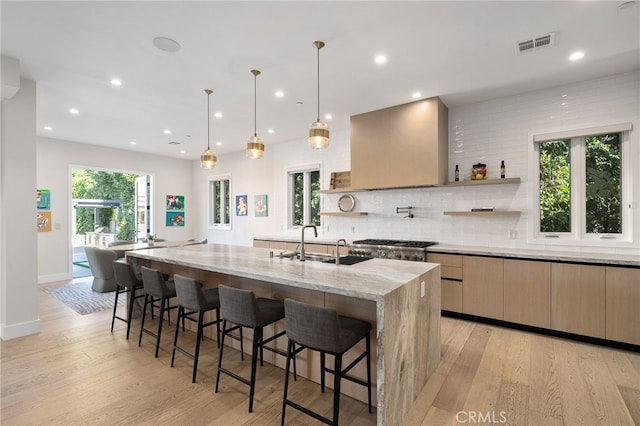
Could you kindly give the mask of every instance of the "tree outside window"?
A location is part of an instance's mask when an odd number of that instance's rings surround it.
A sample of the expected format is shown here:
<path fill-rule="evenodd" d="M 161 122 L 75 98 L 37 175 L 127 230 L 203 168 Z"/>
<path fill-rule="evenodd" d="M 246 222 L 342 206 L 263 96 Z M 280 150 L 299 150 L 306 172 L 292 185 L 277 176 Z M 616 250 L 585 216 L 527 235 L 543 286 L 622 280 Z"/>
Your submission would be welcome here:
<path fill-rule="evenodd" d="M 289 173 L 290 197 L 290 227 L 309 225 L 320 226 L 320 171 L 316 169 Z"/>

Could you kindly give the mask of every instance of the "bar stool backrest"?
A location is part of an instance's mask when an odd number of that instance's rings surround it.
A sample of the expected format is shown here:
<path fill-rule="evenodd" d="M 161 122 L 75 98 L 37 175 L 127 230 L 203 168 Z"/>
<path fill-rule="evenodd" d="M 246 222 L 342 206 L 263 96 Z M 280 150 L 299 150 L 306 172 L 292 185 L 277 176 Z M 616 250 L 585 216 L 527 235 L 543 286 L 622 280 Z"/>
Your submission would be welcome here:
<path fill-rule="evenodd" d="M 132 289 L 139 286 L 139 282 L 130 264 L 123 262 L 115 260 L 113 262 L 114 276 L 116 283 L 120 286 L 128 289 Z"/>
<path fill-rule="evenodd" d="M 196 311 L 202 310 L 205 305 L 205 300 L 202 289 L 198 281 L 192 278 L 176 274 L 175 273 L 174 279 L 177 297 L 180 305 L 189 310 Z"/>
<path fill-rule="evenodd" d="M 335 353 L 340 352 L 341 347 L 340 343 L 341 329 L 337 311 L 333 309 L 308 304 L 291 299 L 284 299 L 285 312 L 286 330 L 288 337 L 297 343 L 310 348 L 322 351 Z"/>
<path fill-rule="evenodd" d="M 167 286 L 163 276 L 159 270 L 153 269 L 143 266 L 141 266 L 141 270 L 143 283 L 144 287 L 146 293 L 156 298 L 166 297 L 170 296 L 170 292 Z"/>
<path fill-rule="evenodd" d="M 255 327 L 260 326 L 260 321 L 259 316 L 260 312 L 255 295 L 252 291 L 240 289 L 219 285 L 220 306 L 222 318 L 235 324 L 251 327 Z"/>

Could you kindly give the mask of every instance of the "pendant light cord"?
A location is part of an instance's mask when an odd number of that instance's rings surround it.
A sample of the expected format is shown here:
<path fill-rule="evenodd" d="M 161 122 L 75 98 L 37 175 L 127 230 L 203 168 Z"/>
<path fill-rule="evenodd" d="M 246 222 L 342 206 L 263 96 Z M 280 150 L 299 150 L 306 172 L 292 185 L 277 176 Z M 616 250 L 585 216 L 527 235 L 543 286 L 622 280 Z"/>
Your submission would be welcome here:
<path fill-rule="evenodd" d="M 320 121 L 319 114 L 319 110 L 320 104 L 319 100 L 320 86 L 320 82 L 319 78 L 320 72 L 319 55 L 320 47 L 317 47 L 317 119 L 318 123 Z"/>
<path fill-rule="evenodd" d="M 258 137 L 257 136 L 257 82 L 256 84 L 257 79 L 257 75 L 255 73 L 254 76 L 254 136 Z"/>
<path fill-rule="evenodd" d="M 210 150 L 210 99 L 210 92 L 208 92 L 207 95 L 207 105 L 208 103 L 207 110 L 207 120 L 208 124 L 207 129 L 207 140 L 208 144 L 207 145 L 207 149 Z"/>

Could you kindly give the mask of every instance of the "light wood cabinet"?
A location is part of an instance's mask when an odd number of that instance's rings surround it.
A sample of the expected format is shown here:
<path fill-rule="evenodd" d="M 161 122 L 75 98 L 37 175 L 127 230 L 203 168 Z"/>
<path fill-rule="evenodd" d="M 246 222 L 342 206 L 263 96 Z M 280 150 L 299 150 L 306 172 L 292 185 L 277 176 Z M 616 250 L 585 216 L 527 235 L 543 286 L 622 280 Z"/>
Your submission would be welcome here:
<path fill-rule="evenodd" d="M 462 274 L 462 255 L 432 253 L 427 253 L 427 262 L 433 263 L 437 263 L 441 265 L 441 310 L 462 313 L 462 297 L 463 291 Z"/>
<path fill-rule="evenodd" d="M 260 240 L 254 239 L 253 242 L 253 247 L 260 248 L 270 248 L 271 241 L 265 240 Z"/>
<path fill-rule="evenodd" d="M 511 322 L 545 328 L 550 328 L 551 324 L 550 302 L 551 296 L 551 263 L 545 262 L 509 259 L 504 259 L 504 320 Z"/>
<path fill-rule="evenodd" d="M 351 184 L 353 188 L 372 189 L 419 186 L 443 184 L 447 181 L 448 161 L 448 109 L 438 97 L 427 99 L 352 116 L 351 121 Z"/>
<path fill-rule="evenodd" d="M 578 334 L 592 337 L 605 338 L 605 267 L 600 266 L 553 263 L 551 267 L 551 328 L 555 330 Z"/>
<path fill-rule="evenodd" d="M 640 269 L 613 267 L 606 266 L 606 339 L 640 345 Z"/>
<path fill-rule="evenodd" d="M 503 293 L 504 289 L 503 258 L 478 257 L 474 256 L 463 256 L 463 290 L 462 292 L 463 304 L 462 303 L 463 313 L 496 319 L 503 319 Z"/>

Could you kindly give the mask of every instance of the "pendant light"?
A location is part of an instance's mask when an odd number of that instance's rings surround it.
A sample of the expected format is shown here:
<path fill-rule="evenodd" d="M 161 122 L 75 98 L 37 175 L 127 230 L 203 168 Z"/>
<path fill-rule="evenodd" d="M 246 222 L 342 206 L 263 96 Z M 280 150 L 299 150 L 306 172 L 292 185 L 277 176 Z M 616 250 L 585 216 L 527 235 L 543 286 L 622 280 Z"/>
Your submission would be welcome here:
<path fill-rule="evenodd" d="M 311 126 L 309 133 L 309 139 L 308 139 L 310 147 L 316 149 L 323 149 L 329 146 L 329 130 L 327 124 L 320 121 L 320 104 L 319 100 L 320 92 L 320 67 L 319 52 L 322 47 L 324 47 L 325 43 L 321 41 L 316 41 L 312 44 L 317 50 L 317 119 Z"/>
<path fill-rule="evenodd" d="M 258 70 L 251 70 L 251 72 L 254 76 L 254 135 L 249 138 L 247 145 L 246 154 L 248 158 L 255 159 L 259 159 L 263 157 L 264 151 L 264 146 L 263 139 L 257 136 L 257 100 L 256 81 L 257 77 L 261 72 Z"/>
<path fill-rule="evenodd" d="M 207 148 L 202 154 L 200 158 L 200 164 L 201 168 L 207 169 L 211 169 L 215 167 L 217 159 L 215 154 L 210 148 L 210 119 L 209 100 L 212 90 L 208 89 L 204 90 L 207 95 Z"/>

